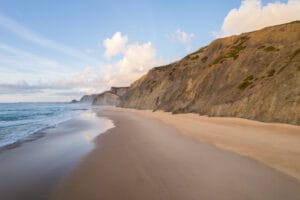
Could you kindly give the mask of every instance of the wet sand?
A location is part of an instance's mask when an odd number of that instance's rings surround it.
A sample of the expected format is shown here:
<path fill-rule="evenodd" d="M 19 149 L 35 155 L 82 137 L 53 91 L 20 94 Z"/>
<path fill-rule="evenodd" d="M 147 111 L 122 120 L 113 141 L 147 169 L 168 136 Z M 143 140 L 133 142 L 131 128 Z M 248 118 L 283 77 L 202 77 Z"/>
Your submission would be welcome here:
<path fill-rule="evenodd" d="M 111 121 L 97 117 L 94 113 L 88 111 L 73 119 L 58 125 L 56 128 L 50 129 L 31 138 L 30 141 L 16 145 L 15 147 L 11 146 L 10 149 L 0 151 L 0 200 L 44 200 L 49 199 L 50 195 L 57 186 L 80 161 L 81 158 L 93 149 L 94 145 L 93 140 L 99 133 L 103 132 L 110 126 L 112 126 Z"/>
<path fill-rule="evenodd" d="M 183 200 L 200 199 L 207 200 L 216 199 L 229 200 L 258 199 L 268 200 L 285 199 L 289 200 L 300 199 L 300 182 L 293 178 L 247 157 L 221 149 L 186 135 L 177 128 L 176 129 L 165 121 L 138 111 L 134 112 L 124 109 L 107 108 L 99 113 L 99 115 L 108 117 L 114 121 L 116 127 L 99 136 L 96 140 L 96 148 L 87 156 L 80 163 L 53 194 L 53 199 L 60 200 L 77 199 L 94 200 L 119 200 L 135 200 L 162 199 Z M 237 126 L 232 124 L 223 125 L 221 118 L 219 122 L 224 126 L 225 133 L 228 126 L 243 135 L 245 128 L 242 123 Z M 195 126 L 195 130 L 207 131 L 207 127 Z M 210 124 L 213 131 L 214 126 Z M 247 126 L 247 130 L 252 127 Z M 260 129 L 255 129 L 258 133 Z"/>

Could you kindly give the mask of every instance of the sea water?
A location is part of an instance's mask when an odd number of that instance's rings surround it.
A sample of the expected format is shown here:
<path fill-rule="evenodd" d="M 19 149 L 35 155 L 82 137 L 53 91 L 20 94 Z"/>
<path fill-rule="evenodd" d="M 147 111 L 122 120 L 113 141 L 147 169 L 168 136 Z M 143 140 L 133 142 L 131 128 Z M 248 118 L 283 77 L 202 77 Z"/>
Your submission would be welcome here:
<path fill-rule="evenodd" d="M 29 138 L 34 136 L 34 134 L 42 132 L 43 130 L 57 126 L 58 124 L 69 120 L 78 115 L 85 110 L 89 109 L 89 105 L 83 104 L 57 103 L 0 103 L 0 148 L 5 146 L 15 144 L 13 143 L 21 142 Z"/>

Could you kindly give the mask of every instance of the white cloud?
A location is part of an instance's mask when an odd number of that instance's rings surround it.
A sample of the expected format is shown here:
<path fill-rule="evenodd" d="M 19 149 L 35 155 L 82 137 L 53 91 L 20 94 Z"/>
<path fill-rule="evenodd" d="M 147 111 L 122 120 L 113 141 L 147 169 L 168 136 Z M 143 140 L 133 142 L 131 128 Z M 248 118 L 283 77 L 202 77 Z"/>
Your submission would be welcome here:
<path fill-rule="evenodd" d="M 171 38 L 172 38 L 177 41 L 183 44 L 185 44 L 191 41 L 195 35 L 196 34 L 191 33 L 187 33 L 179 29 L 175 31 L 176 32 L 172 34 Z"/>
<path fill-rule="evenodd" d="M 92 56 L 92 49 L 78 50 L 47 38 L 24 26 L 20 23 L 0 13 L 0 28 L 16 36 L 20 39 L 27 41 L 34 45 L 37 45 L 43 49 L 52 50 L 57 54 L 44 57 L 41 51 L 37 53 L 24 49 L 17 48 L 0 42 L 0 96 L 0 100 L 11 99 L 12 101 L 15 97 L 7 98 L 12 94 L 30 94 L 43 93 L 43 95 L 36 96 L 32 94 L 32 99 L 38 98 L 39 99 L 44 98 L 41 96 L 51 96 L 50 92 L 60 92 L 60 94 L 68 92 L 75 94 L 75 92 L 79 93 L 92 92 L 102 87 L 100 86 L 94 86 L 92 79 L 95 77 L 95 73 L 90 69 L 85 69 L 81 72 L 77 71 L 87 65 L 100 65 L 103 63 L 97 58 Z M 63 54 L 62 58 L 56 55 Z M 20 97 L 22 102 L 22 95 Z"/>
<path fill-rule="evenodd" d="M 115 63 L 115 66 L 117 69 L 116 73 L 113 74 L 110 81 L 110 84 L 124 85 L 128 85 L 135 80 L 139 78 L 142 74 L 146 73 L 149 69 L 160 63 L 156 57 L 156 51 L 154 47 L 151 42 L 146 42 L 148 43 L 140 44 L 131 44 L 127 46 L 123 54 L 123 56 L 120 60 Z"/>
<path fill-rule="evenodd" d="M 76 90 L 76 92 L 85 93 L 92 93 L 97 91 L 97 87 L 102 87 L 101 85 L 97 85 L 95 81 L 97 76 L 94 75 L 95 69 L 92 67 L 86 67 L 83 71 L 69 76 L 69 78 L 59 79 L 55 81 L 47 81 L 43 80 L 33 84 L 29 84 L 26 80 L 22 80 L 10 83 L 0 83 L 0 94 L 11 94 L 18 93 L 22 94 L 31 93 L 41 93 L 47 90 L 55 90 L 60 91 L 67 90 L 74 93 L 75 92 L 71 90 Z M 61 94 L 66 92 L 60 92 Z"/>
<path fill-rule="evenodd" d="M 163 63 L 157 59 L 155 49 L 151 42 L 148 42 L 143 44 L 128 44 L 125 48 L 120 59 L 102 66 L 102 70 L 99 70 L 95 67 L 87 67 L 79 73 L 71 74 L 67 77 L 53 81 L 41 81 L 36 83 L 30 84 L 23 80 L 12 83 L 0 83 L 0 92 L 4 94 L 26 93 L 42 93 L 47 90 L 62 91 L 57 93 L 62 94 L 66 94 L 65 90 L 73 94 L 77 93 L 84 94 L 98 93 L 108 89 L 112 86 L 127 86 L 139 78 L 150 69 L 155 66 Z"/>
<path fill-rule="evenodd" d="M 2 95 L 5 94 L 14 94 L 19 93 L 23 94 L 30 93 L 38 93 L 42 91 L 42 89 L 45 89 L 41 86 L 36 86 L 29 85 L 26 81 L 22 80 L 24 81 L 19 81 L 15 83 L 11 84 L 12 83 L 0 83 L 0 92 Z"/>
<path fill-rule="evenodd" d="M 122 33 L 120 32 L 116 32 L 111 39 L 108 38 L 103 41 L 103 44 L 105 48 L 105 52 L 104 55 L 106 58 L 110 58 L 122 52 L 124 49 L 128 40 L 127 36 L 122 36 Z"/>
<path fill-rule="evenodd" d="M 265 5 L 263 5 L 261 0 L 243 0 L 239 8 L 232 9 L 227 15 L 224 20 L 221 31 L 222 35 L 224 36 L 257 30 L 267 26 L 270 26 L 290 22 L 296 20 L 300 20 L 300 0 L 289 0 L 285 3 L 277 1 L 273 3 L 269 3 Z"/>
<path fill-rule="evenodd" d="M 85 68 L 81 71 L 76 73 L 69 72 L 62 77 L 58 77 L 53 79 L 43 79 L 29 82 L 22 80 L 24 77 L 15 78 L 13 82 L 6 80 L 0 80 L 0 93 L 4 94 L 0 97 L 3 99 L 5 95 L 18 94 L 42 93 L 44 95 L 52 93 L 61 96 L 65 95 L 69 97 L 74 95 L 74 99 L 78 95 L 95 93 L 99 93 L 110 88 L 112 86 L 127 86 L 144 74 L 151 68 L 163 63 L 157 59 L 155 48 L 151 42 L 141 43 L 132 43 L 128 44 L 125 42 L 121 52 L 119 52 L 120 58 L 109 61 L 99 69 L 99 67 L 91 66 Z M 0 43 L 0 59 L 1 57 L 1 51 L 9 53 L 9 54 L 18 55 L 19 58 L 23 58 L 34 65 L 37 64 L 46 63 L 50 71 L 57 71 L 61 67 L 60 63 L 20 50 Z M 41 66 L 46 66 L 45 64 Z"/>
<path fill-rule="evenodd" d="M 155 66 L 163 63 L 157 59 L 156 54 L 156 50 L 152 43 L 148 42 L 141 44 L 137 43 L 133 43 L 127 44 L 128 38 L 126 35 L 124 37 L 120 32 L 116 32 L 111 39 L 104 40 L 103 44 L 106 49 L 105 56 L 109 57 L 113 56 L 117 54 L 121 54 L 121 58 L 119 60 L 108 63 L 102 67 L 105 69 L 105 73 L 97 77 L 93 82 L 104 85 L 108 88 L 112 86 L 127 86 L 134 81 L 144 74 L 150 69 Z"/>
<path fill-rule="evenodd" d="M 93 87 L 93 83 L 96 76 L 94 67 L 87 67 L 82 70 L 82 71 L 75 74 L 69 76 L 68 78 L 62 79 L 57 80 L 47 84 L 40 83 L 40 85 L 47 85 L 49 89 L 59 89 L 57 90 L 64 89 L 73 89 L 78 88 L 76 89 L 85 88 L 89 88 Z M 79 90 L 84 92 L 86 90 Z"/>

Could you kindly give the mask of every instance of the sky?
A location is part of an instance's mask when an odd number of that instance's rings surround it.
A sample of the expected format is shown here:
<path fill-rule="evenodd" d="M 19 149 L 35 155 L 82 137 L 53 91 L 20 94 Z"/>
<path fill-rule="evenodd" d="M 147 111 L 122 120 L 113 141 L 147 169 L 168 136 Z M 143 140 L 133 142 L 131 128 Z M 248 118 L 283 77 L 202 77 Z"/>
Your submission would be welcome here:
<path fill-rule="evenodd" d="M 127 86 L 144 74 L 153 67 L 163 65 L 177 60 L 218 38 L 255 30 L 268 26 L 300 20 L 300 0 L 283 0 L 279 1 L 269 0 L 228 0 L 224 1 L 210 0 L 187 0 L 183 1 L 169 0 L 129 0 L 125 1 L 119 0 L 80 0 L 44 0 L 40 1 L 32 0 L 0 0 L 0 102 L 69 101 L 73 99 L 78 99 L 85 94 L 99 93 L 113 86 Z"/>

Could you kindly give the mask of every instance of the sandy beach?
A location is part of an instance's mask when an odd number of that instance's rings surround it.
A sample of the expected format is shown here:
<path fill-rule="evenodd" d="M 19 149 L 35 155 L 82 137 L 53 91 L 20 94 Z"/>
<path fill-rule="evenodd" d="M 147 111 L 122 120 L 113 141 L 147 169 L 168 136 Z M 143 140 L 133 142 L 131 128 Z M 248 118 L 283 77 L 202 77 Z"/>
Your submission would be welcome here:
<path fill-rule="evenodd" d="M 237 153 L 254 159 L 291 176 L 298 180 L 300 183 L 300 127 L 292 125 L 275 123 L 266 123 L 238 118 L 220 117 L 214 117 L 200 116 L 196 114 L 179 114 L 173 115 L 170 113 L 158 111 L 156 113 L 149 110 L 142 110 L 126 109 L 130 112 L 136 113 L 146 117 L 155 118 L 177 129 L 179 133 L 187 136 L 199 141 L 211 144 L 219 148 Z"/>
<path fill-rule="evenodd" d="M 0 0 L 0 200 L 300 200 L 300 0 L 170 1 L 72 1 Z"/>
<path fill-rule="evenodd" d="M 90 152 L 94 147 L 93 139 L 99 134 L 112 127 L 111 121 L 104 118 L 97 117 L 95 113 L 89 111 L 81 114 L 73 119 L 60 124 L 56 127 L 45 131 L 33 136 L 29 141 L 20 143 L 0 152 L 0 200 L 42 200 L 49 199 L 50 195 L 57 186 L 72 170 L 80 161 L 82 157 Z"/>
<path fill-rule="evenodd" d="M 116 127 L 99 136 L 95 141 L 96 145 L 95 149 L 87 156 L 80 163 L 63 182 L 53 194 L 52 199 L 85 199 L 89 200 L 96 199 L 120 199 L 124 200 L 129 199 L 181 199 L 265 199 L 300 199 L 300 183 L 297 179 L 299 156 L 299 127 L 279 124 L 268 124 L 239 119 L 198 117 L 191 114 L 185 115 L 171 115 L 167 113 L 113 108 L 105 108 L 98 114 L 112 119 Z M 279 170 L 287 172 L 282 174 Z M 280 162 L 289 162 L 280 164 Z"/>

